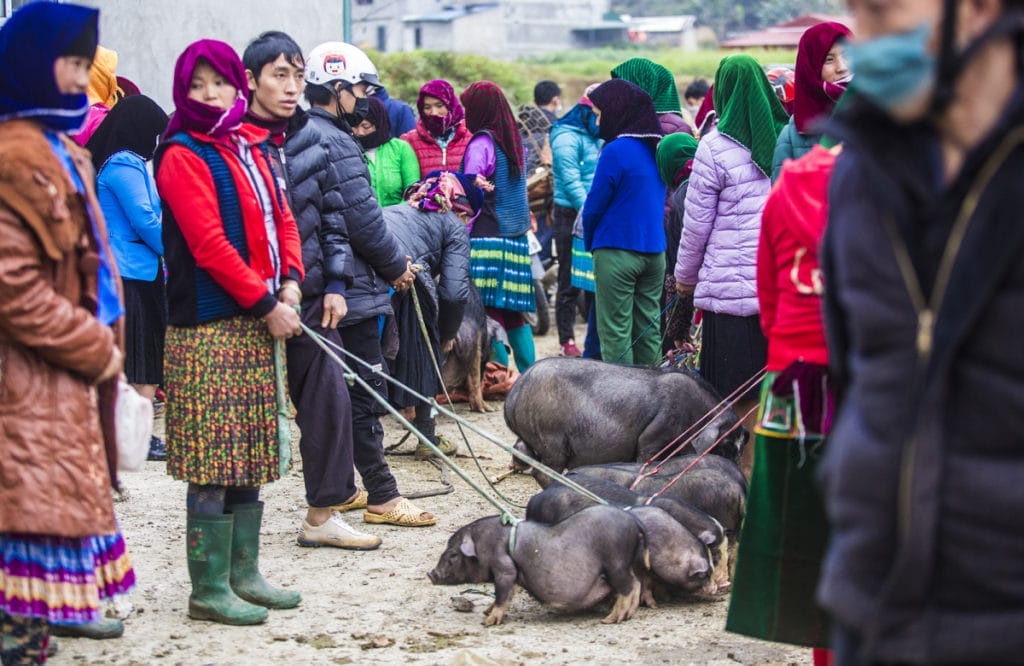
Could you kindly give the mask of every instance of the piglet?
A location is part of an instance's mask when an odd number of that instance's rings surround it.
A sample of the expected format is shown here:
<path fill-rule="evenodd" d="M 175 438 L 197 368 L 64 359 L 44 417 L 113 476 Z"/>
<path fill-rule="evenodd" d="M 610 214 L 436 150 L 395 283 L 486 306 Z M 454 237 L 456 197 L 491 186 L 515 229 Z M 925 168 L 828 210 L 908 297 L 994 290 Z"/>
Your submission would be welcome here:
<path fill-rule="evenodd" d="M 450 539 L 436 566 L 428 575 L 432 583 L 439 585 L 494 582 L 496 600 L 486 611 L 485 626 L 501 625 L 516 583 L 542 603 L 557 610 L 568 612 L 591 608 L 613 593 L 616 599 L 603 623 L 619 623 L 632 617 L 639 605 L 641 590 L 640 578 L 649 559 L 641 526 L 636 519 L 620 509 L 608 506 L 596 506 L 584 510 L 553 526 L 523 520 L 515 528 L 502 524 L 498 516 L 480 519 L 458 530 Z"/>

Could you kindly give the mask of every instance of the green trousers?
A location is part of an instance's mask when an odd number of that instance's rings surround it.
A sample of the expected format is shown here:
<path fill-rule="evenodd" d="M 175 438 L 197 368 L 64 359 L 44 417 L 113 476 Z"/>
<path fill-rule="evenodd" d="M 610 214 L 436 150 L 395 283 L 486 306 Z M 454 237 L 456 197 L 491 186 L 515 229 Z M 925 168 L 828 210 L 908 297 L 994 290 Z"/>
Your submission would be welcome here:
<path fill-rule="evenodd" d="M 597 328 L 601 346 L 602 359 L 607 362 L 631 365 L 652 365 L 659 360 L 661 329 L 658 319 L 660 313 L 659 300 L 664 289 L 665 253 L 640 253 L 619 249 L 601 248 L 593 252 L 596 289 Z"/>

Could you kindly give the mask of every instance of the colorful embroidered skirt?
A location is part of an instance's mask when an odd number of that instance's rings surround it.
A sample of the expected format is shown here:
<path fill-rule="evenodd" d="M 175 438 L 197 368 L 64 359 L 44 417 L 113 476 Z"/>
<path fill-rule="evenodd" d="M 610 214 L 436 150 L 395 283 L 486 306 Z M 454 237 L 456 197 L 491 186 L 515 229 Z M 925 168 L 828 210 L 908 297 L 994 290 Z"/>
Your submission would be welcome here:
<path fill-rule="evenodd" d="M 571 284 L 572 286 L 592 293 L 596 291 L 594 275 L 594 265 L 592 253 L 586 252 L 583 239 L 574 236 L 572 246 L 572 261 Z"/>
<path fill-rule="evenodd" d="M 0 610 L 12 616 L 40 618 L 54 624 L 85 624 L 103 619 L 99 602 L 127 593 L 135 585 L 135 575 L 121 534 L 80 537 L 69 537 L 0 533 Z"/>
<path fill-rule="evenodd" d="M 536 306 L 528 239 L 524 235 L 516 238 L 489 237 L 471 238 L 471 258 L 470 271 L 473 281 L 480 293 L 485 306 L 517 312 L 533 312 Z"/>
<path fill-rule="evenodd" d="M 264 323 L 247 316 L 238 316 L 189 327 L 169 327 L 166 335 L 165 364 L 167 469 L 174 478 L 194 483 L 236 486 L 258 486 L 279 478 L 279 459 L 276 393 L 272 339 Z"/>
<path fill-rule="evenodd" d="M 823 452 L 824 441 L 819 437 L 801 442 L 781 435 L 783 422 L 792 423 L 792 408 L 783 404 L 787 399 L 771 395 L 769 390 L 778 373 L 769 373 L 762 384 L 759 423 L 756 433 L 754 466 L 748 493 L 747 510 L 742 529 L 726 627 L 730 631 L 765 640 L 819 648 L 828 647 L 830 631 L 828 616 L 815 604 L 815 593 L 828 537 L 828 530 L 823 503 L 815 482 L 816 469 Z"/>

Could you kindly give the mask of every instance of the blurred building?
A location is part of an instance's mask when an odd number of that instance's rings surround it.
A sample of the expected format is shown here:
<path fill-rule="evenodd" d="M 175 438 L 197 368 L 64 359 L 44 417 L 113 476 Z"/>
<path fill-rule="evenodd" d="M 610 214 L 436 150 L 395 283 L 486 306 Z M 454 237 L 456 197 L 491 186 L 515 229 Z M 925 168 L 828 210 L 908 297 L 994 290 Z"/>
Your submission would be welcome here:
<path fill-rule="evenodd" d="M 466 52 L 497 58 L 513 58 L 527 55 L 627 41 L 628 26 L 623 21 L 606 18 L 610 0 L 564 0 L 554 3 L 549 0 L 489 0 L 484 2 L 445 0 L 352 0 L 352 35 L 355 43 L 385 52 L 424 50 Z"/>
<path fill-rule="evenodd" d="M 820 14 L 808 14 L 764 29 L 738 35 L 722 41 L 719 46 L 724 49 L 742 49 L 759 48 L 793 50 L 797 49 L 800 39 L 805 31 L 809 28 L 820 23 L 835 21 L 842 23 L 852 28 L 852 19 L 847 16 L 835 16 Z"/>

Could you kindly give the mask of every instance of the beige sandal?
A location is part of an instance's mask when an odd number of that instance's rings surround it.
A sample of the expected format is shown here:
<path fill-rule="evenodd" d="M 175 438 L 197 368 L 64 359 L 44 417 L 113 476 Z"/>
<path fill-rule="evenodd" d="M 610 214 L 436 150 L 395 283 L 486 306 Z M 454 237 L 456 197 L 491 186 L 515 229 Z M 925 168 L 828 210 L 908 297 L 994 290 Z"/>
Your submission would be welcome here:
<path fill-rule="evenodd" d="M 377 514 L 366 511 L 363 516 L 365 522 L 375 524 L 388 524 L 406 527 L 416 527 L 431 526 L 436 524 L 436 517 L 424 518 L 422 516 L 429 513 L 418 508 L 410 501 L 403 497 L 394 508 L 384 514 Z"/>
<path fill-rule="evenodd" d="M 359 489 L 354 499 L 346 503 L 331 506 L 330 508 L 334 511 L 339 512 L 346 512 L 359 509 L 365 509 L 368 504 L 368 492 L 363 489 Z"/>

